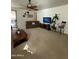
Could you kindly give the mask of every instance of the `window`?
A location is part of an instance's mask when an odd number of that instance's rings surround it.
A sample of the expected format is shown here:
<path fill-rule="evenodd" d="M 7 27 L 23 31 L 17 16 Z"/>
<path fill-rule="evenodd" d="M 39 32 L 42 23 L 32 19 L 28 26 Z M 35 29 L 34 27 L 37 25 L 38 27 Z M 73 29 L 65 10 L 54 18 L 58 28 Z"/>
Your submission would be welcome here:
<path fill-rule="evenodd" d="M 11 26 L 12 28 L 16 28 L 17 26 L 16 14 L 16 11 L 13 11 L 12 9 L 11 14 Z"/>

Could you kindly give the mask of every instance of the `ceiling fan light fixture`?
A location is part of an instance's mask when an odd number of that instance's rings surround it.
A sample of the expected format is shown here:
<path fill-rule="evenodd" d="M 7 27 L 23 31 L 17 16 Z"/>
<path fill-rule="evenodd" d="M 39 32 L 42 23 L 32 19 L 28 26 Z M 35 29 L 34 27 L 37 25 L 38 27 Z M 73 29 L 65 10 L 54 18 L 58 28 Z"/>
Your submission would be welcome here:
<path fill-rule="evenodd" d="M 30 7 L 33 5 L 29 4 L 26 6 Z"/>

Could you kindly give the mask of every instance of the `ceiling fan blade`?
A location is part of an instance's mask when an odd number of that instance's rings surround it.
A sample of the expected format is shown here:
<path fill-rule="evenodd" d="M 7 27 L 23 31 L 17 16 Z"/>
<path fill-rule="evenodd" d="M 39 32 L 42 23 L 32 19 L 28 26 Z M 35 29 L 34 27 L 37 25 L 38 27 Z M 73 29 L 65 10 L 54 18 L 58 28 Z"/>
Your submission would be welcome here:
<path fill-rule="evenodd" d="M 36 8 L 31 8 L 31 9 L 35 10 L 39 10 Z"/>
<path fill-rule="evenodd" d="M 36 10 L 37 11 L 39 9 L 30 7 L 27 9 L 32 10 Z"/>
<path fill-rule="evenodd" d="M 37 8 L 37 6 L 33 6 L 29 7 L 27 5 L 27 8 L 33 9 Z"/>
<path fill-rule="evenodd" d="M 37 11 L 39 10 L 37 9 L 33 9 Z"/>
<path fill-rule="evenodd" d="M 32 8 L 37 8 L 36 4 L 35 6 L 32 6 Z"/>

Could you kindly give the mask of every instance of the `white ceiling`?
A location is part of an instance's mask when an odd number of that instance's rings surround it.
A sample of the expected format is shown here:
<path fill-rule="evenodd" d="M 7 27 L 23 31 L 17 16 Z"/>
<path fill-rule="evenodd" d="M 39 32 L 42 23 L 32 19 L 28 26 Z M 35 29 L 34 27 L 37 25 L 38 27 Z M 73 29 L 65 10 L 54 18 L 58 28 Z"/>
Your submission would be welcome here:
<path fill-rule="evenodd" d="M 38 9 L 44 9 L 54 7 L 62 5 L 68 4 L 68 0 L 31 0 L 31 2 L 33 5 L 37 5 L 38 7 Z M 28 5 L 28 0 L 11 0 L 11 7 L 14 8 L 21 8 L 26 9 L 27 3 Z"/>

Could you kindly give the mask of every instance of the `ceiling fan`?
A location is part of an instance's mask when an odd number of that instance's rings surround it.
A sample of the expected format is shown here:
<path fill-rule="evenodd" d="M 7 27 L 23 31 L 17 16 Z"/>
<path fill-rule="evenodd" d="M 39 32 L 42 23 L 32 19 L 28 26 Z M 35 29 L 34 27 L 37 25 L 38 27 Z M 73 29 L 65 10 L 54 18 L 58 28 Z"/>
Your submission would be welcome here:
<path fill-rule="evenodd" d="M 36 5 L 32 5 L 31 0 L 28 0 L 29 4 L 28 2 L 27 7 L 29 9 L 36 10 L 37 11 L 38 10 Z"/>
<path fill-rule="evenodd" d="M 38 11 L 36 10 L 38 10 L 36 5 L 32 5 L 31 0 L 28 0 L 29 4 L 28 2 L 27 7 L 28 11 L 23 14 L 23 18 L 24 17 L 27 15 L 29 15 L 29 11 L 32 10 Z"/>

